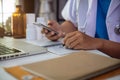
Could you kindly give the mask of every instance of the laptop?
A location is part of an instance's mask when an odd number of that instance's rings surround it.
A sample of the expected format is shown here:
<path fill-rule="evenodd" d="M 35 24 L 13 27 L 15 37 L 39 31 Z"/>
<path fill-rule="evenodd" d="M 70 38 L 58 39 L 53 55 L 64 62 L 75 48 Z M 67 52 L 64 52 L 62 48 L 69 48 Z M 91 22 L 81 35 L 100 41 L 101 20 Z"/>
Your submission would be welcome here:
<path fill-rule="evenodd" d="M 47 49 L 43 47 L 30 44 L 30 43 L 25 42 L 25 39 L 16 39 L 8 37 L 3 37 L 5 38 L 0 38 L 0 61 L 3 60 L 13 59 L 16 58 L 26 56 L 38 54 L 46 53 L 47 51 Z"/>

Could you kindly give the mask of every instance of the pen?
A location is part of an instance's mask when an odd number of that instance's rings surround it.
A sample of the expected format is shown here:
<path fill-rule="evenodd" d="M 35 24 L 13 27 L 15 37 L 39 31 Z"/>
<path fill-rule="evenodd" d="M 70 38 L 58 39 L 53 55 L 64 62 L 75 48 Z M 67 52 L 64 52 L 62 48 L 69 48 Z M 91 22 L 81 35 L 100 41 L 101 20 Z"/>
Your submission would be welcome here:
<path fill-rule="evenodd" d="M 73 50 L 73 48 L 69 48 L 64 45 L 66 44 L 63 44 L 61 45 L 67 49 Z"/>
<path fill-rule="evenodd" d="M 62 44 L 63 48 L 65 45 L 66 44 Z"/>

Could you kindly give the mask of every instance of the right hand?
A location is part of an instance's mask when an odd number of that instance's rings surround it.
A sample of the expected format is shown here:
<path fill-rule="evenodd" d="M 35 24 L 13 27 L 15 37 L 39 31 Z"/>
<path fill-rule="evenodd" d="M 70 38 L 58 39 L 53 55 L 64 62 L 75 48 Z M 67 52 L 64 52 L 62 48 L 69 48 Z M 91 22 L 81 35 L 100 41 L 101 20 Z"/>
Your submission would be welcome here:
<path fill-rule="evenodd" d="M 44 34 L 45 34 L 45 35 L 49 40 L 56 41 L 60 38 L 61 38 L 63 34 L 61 28 L 60 30 L 60 25 L 55 21 L 48 21 L 48 27 L 49 27 L 58 32 L 59 34 L 56 35 L 54 31 L 49 32 L 49 31 L 43 28 L 41 32 Z"/>

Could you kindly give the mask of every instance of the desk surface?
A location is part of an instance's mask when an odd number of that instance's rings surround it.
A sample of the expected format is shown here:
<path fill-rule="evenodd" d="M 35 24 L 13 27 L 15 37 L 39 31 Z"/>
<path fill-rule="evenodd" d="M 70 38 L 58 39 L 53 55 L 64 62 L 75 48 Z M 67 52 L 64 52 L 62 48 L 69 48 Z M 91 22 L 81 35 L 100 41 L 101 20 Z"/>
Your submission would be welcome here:
<path fill-rule="evenodd" d="M 11 67 L 20 65 L 25 64 L 31 63 L 34 62 L 46 60 L 58 57 L 59 57 L 61 56 L 50 53 L 45 53 L 47 54 L 43 54 L 31 56 L 21 58 L 10 60 L 2 61 L 0 62 L 0 66 L 7 67 Z M 90 80 L 100 80 L 112 78 L 118 75 L 119 75 L 119 79 L 120 77 L 120 68 L 119 68 L 117 69 L 116 69 L 112 71 L 106 73 L 93 78 Z"/>
<path fill-rule="evenodd" d="M 116 69 L 112 71 L 106 73 L 95 77 L 88 80 L 120 80 L 120 68 L 119 68 L 117 69 Z M 10 73 L 15 76 L 19 79 L 21 80 L 22 76 L 26 75 L 30 75 L 32 74 L 22 69 L 21 67 L 17 66 L 15 67 L 5 69 Z M 32 79 L 35 80 L 45 80 L 40 77 L 35 76 L 33 77 L 37 79 Z M 19 73 L 18 74 L 18 72 L 19 72 Z"/>
<path fill-rule="evenodd" d="M 60 57 L 59 55 L 54 54 L 47 52 L 49 53 L 35 55 L 25 57 L 14 59 L 2 61 L 0 61 L 0 66 L 5 67 L 12 67 L 22 65 L 31 63 L 41 61 L 50 59 Z"/>
<path fill-rule="evenodd" d="M 49 53 L 42 54 L 31 56 L 20 58 L 9 60 L 4 61 L 0 61 L 0 66 L 5 67 L 11 67 L 25 64 L 33 63 L 34 62 L 46 60 L 59 57 L 62 55 L 58 55 L 48 52 Z M 120 77 L 120 68 L 118 69 L 117 69 L 113 71 L 111 71 L 107 73 L 101 75 L 94 78 L 91 79 L 93 80 L 98 80 L 99 78 L 99 80 L 107 78 L 113 77 L 117 75 L 119 75 Z M 97 51 L 91 51 L 95 53 Z"/>
<path fill-rule="evenodd" d="M 118 80 L 119 79 L 120 80 L 120 68 L 114 70 L 103 74 L 95 77 L 90 80 L 99 80 L 108 79 L 109 80 L 111 78 L 113 79 L 111 80 L 115 79 L 113 80 Z"/>

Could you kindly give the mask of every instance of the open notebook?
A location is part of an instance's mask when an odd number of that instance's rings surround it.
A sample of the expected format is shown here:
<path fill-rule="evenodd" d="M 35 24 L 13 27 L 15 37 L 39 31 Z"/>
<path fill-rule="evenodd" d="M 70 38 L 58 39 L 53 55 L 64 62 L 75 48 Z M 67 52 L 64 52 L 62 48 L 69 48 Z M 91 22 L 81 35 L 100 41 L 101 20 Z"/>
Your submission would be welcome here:
<path fill-rule="evenodd" d="M 44 61 L 34 63 L 30 64 L 27 64 L 22 66 L 25 70 L 29 71 L 34 74 L 44 78 L 48 80 L 72 80 L 70 79 L 81 80 L 88 79 L 90 78 L 106 72 L 114 69 L 118 67 L 120 67 L 120 60 L 118 59 L 116 59 L 112 58 L 99 55 L 95 54 L 93 54 L 83 51 L 75 53 L 74 53 L 67 55 L 57 58 Z"/>

